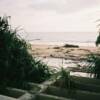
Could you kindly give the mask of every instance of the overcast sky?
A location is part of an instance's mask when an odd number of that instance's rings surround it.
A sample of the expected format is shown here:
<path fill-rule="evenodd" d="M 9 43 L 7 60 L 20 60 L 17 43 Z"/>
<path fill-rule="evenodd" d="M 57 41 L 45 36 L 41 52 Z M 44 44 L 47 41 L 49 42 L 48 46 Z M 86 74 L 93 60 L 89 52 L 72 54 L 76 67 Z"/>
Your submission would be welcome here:
<path fill-rule="evenodd" d="M 96 27 L 97 23 L 95 23 L 95 20 L 100 19 L 100 0 L 0 0 L 0 15 L 6 15 L 11 16 L 11 20 L 10 22 L 13 26 L 17 27 L 21 27 L 27 31 L 28 32 L 68 32 L 83 31 L 88 32 L 88 31 L 92 32 L 93 31 L 97 31 Z"/>

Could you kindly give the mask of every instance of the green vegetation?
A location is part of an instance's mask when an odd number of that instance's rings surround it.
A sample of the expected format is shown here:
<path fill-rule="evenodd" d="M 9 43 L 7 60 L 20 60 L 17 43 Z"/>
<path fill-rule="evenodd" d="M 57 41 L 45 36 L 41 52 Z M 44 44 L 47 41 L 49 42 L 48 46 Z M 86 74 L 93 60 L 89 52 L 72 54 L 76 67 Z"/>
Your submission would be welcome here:
<path fill-rule="evenodd" d="M 97 47 L 100 43 L 100 34 L 99 34 L 96 41 L 96 45 Z"/>
<path fill-rule="evenodd" d="M 21 37 L 17 35 L 17 30 L 12 30 L 11 27 L 8 22 L 8 18 L 6 17 L 0 17 L 0 86 L 0 90 L 2 90 L 1 88 L 5 88 L 6 86 L 10 86 L 22 88 L 26 86 L 28 81 L 37 82 L 41 82 L 49 78 L 50 78 L 51 74 L 47 65 L 43 63 L 39 60 L 36 60 L 38 59 L 32 57 L 32 55 L 28 52 L 30 48 L 30 46 L 24 41 L 26 40 L 21 39 Z"/>
<path fill-rule="evenodd" d="M 93 75 L 94 73 L 94 77 L 100 79 L 100 55 L 92 54 L 90 56 L 89 54 L 88 61 L 88 62 L 92 64 L 89 65 L 89 70 Z"/>
<path fill-rule="evenodd" d="M 60 71 L 56 74 L 56 78 L 55 76 L 56 82 L 52 85 L 57 86 L 63 88 L 71 89 L 70 88 L 70 71 L 68 71 L 62 67 Z M 58 77 L 57 78 L 57 76 L 58 76 Z"/>
<path fill-rule="evenodd" d="M 61 73 L 60 71 L 61 77 L 62 81 L 63 79 L 63 84 L 61 85 L 66 85 L 63 87 L 70 88 L 70 72 L 63 68 L 61 68 Z"/>

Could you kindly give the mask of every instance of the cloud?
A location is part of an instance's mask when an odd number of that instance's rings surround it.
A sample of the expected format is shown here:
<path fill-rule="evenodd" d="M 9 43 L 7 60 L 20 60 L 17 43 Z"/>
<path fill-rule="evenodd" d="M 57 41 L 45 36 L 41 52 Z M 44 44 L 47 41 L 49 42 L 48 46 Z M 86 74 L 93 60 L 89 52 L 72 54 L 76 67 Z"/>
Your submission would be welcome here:
<path fill-rule="evenodd" d="M 34 13 L 34 11 L 38 11 L 36 12 L 41 11 L 50 12 L 54 13 L 52 12 L 63 13 L 71 13 L 80 11 L 85 9 L 94 7 L 99 5 L 100 7 L 100 0 L 0 0 L 0 12 L 6 13 L 10 13 L 14 15 L 14 14 L 25 13 Z"/>
<path fill-rule="evenodd" d="M 34 9 L 41 10 L 52 10 L 58 12 L 63 12 L 67 13 L 72 12 L 79 11 L 83 9 L 90 8 L 94 6 L 97 6 L 100 2 L 99 0 L 33 0 L 33 2 L 30 6 Z"/>
<path fill-rule="evenodd" d="M 7 13 L 13 13 L 13 14 L 21 12 L 27 10 L 25 11 L 29 11 L 30 7 L 29 9 L 29 5 L 31 5 L 32 1 L 30 0 L 0 0 L 0 12 Z"/>
<path fill-rule="evenodd" d="M 69 31 L 86 30 L 84 31 L 91 30 L 95 30 L 94 26 L 90 20 L 91 19 L 99 17 L 97 16 L 99 15 L 95 14 L 95 11 L 100 9 L 100 0 L 0 0 L 0 15 L 3 14 L 7 14 L 7 15 L 12 17 L 11 20 L 11 24 L 12 22 L 13 26 L 21 26 L 28 31 Z M 93 15 L 94 13 L 94 17 Z"/>

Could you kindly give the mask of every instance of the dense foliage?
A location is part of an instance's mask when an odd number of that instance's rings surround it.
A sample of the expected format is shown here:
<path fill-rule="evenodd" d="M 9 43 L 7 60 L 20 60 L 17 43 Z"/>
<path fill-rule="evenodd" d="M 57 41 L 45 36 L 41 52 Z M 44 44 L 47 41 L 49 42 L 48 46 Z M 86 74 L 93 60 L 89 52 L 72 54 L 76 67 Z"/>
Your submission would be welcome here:
<path fill-rule="evenodd" d="M 100 43 L 100 34 L 99 34 L 96 41 L 96 45 L 97 47 Z"/>
<path fill-rule="evenodd" d="M 97 54 L 91 54 L 90 56 L 89 54 L 88 62 L 90 63 L 90 67 L 89 67 L 92 74 L 94 74 L 94 77 L 100 79 L 100 55 L 99 54 L 95 55 Z"/>
<path fill-rule="evenodd" d="M 51 75 L 47 65 L 46 65 L 40 61 L 32 57 L 32 55 L 28 52 L 29 46 L 26 42 L 17 35 L 17 31 L 16 30 L 12 30 L 11 27 L 8 22 L 8 18 L 6 17 L 0 17 L 0 87 L 10 86 L 21 87 L 26 84 L 27 81 L 40 82 L 41 82 L 49 78 L 50 76 Z"/>
<path fill-rule="evenodd" d="M 61 71 L 60 74 L 61 74 L 61 79 L 65 82 L 62 84 L 63 85 L 63 87 L 68 88 L 69 89 L 70 88 L 70 72 L 63 68 L 61 68 Z M 64 86 L 65 85 L 65 86 Z"/>

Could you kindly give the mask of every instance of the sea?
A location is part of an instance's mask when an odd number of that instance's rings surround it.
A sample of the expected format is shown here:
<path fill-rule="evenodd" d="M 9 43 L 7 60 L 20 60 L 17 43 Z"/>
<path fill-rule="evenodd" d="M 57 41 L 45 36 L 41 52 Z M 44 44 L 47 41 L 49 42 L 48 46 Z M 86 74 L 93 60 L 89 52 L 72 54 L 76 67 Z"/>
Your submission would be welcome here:
<path fill-rule="evenodd" d="M 21 36 L 22 37 L 27 41 L 32 44 L 43 44 L 58 45 L 69 44 L 73 44 L 81 46 L 95 46 L 95 42 L 98 35 L 98 33 L 96 32 L 32 32 L 28 33 L 20 34 Z"/>

